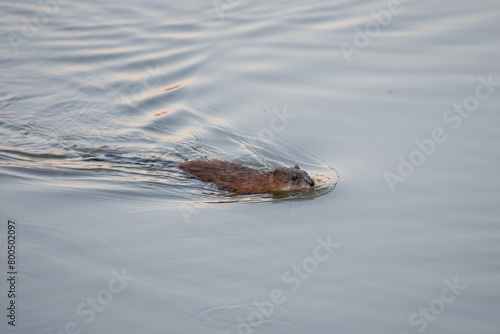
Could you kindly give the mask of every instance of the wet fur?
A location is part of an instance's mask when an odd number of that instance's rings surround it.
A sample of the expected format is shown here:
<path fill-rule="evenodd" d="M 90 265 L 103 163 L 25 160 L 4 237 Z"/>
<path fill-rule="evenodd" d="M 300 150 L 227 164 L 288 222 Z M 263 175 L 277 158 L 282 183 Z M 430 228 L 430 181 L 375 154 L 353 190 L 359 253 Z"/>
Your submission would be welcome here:
<path fill-rule="evenodd" d="M 310 188 L 314 186 L 314 182 L 306 172 L 300 169 L 298 165 L 292 168 L 282 168 L 269 171 L 258 170 L 235 163 L 222 161 L 210 161 L 194 160 L 178 165 L 181 169 L 196 176 L 202 180 L 215 183 L 221 186 L 225 189 L 241 193 L 253 194 L 260 193 L 270 193 L 300 190 Z"/>

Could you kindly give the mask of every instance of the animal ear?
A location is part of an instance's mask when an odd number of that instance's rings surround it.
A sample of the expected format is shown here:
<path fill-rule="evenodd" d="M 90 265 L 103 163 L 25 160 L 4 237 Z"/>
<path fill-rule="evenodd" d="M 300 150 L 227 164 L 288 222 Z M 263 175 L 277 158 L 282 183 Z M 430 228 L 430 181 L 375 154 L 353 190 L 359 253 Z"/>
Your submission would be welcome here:
<path fill-rule="evenodd" d="M 299 169 L 300 171 L 300 168 L 297 163 L 294 167 L 295 169 Z"/>

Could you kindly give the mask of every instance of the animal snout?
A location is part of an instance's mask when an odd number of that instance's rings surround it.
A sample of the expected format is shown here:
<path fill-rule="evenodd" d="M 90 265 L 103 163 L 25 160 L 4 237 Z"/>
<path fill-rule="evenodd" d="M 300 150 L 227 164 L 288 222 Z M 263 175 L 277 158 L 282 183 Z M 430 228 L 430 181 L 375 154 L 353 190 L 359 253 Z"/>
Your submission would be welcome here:
<path fill-rule="evenodd" d="M 311 187 L 313 187 L 315 184 L 313 179 L 307 174 L 306 173 L 305 179 L 307 184 Z"/>

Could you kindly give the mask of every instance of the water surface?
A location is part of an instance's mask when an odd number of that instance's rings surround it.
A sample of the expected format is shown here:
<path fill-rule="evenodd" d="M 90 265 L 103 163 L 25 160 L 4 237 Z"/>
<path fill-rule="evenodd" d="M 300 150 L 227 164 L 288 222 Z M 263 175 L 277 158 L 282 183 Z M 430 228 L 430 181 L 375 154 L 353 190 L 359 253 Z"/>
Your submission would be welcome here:
<path fill-rule="evenodd" d="M 0 7 L 0 244 L 3 272 L 7 276 L 7 220 L 17 223 L 17 326 L 6 324 L 7 280 L 1 279 L 2 332 L 17 333 L 166 333 L 478 333 L 498 332 L 500 229 L 499 131 L 500 75 L 499 3 L 495 1 L 405 1 L 396 6 L 384 1 L 229 1 L 201 2 L 61 2 L 1 2 Z M 232 194 L 183 174 L 174 164 L 193 159 L 223 159 L 263 170 L 298 164 L 306 171 L 331 178 L 315 191 L 285 197 Z M 132 160 L 97 162 L 87 159 L 114 154 Z M 132 163 L 134 158 L 160 162 L 150 164 Z"/>

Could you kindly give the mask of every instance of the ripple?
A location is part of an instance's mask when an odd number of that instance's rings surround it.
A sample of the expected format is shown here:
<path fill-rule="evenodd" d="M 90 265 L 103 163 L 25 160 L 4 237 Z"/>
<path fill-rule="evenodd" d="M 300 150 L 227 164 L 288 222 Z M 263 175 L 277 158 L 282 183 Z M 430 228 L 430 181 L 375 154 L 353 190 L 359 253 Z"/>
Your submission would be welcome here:
<path fill-rule="evenodd" d="M 281 305 L 277 305 L 268 301 L 256 301 L 252 303 L 243 303 L 228 305 L 222 305 L 209 307 L 199 310 L 194 314 L 198 325 L 207 329 L 220 330 L 226 334 L 243 332 L 242 326 L 250 327 L 249 323 L 255 328 L 264 327 L 268 332 L 277 333 L 288 333 L 292 324 L 289 319 L 288 309 Z"/>
<path fill-rule="evenodd" d="M 230 31 L 210 4 L 195 7 L 200 14 L 195 20 L 191 11 L 165 5 L 165 11 L 178 13 L 167 20 L 158 11 L 143 5 L 118 6 L 112 3 L 104 4 L 99 10 L 91 4 L 77 3 L 67 4 L 43 26 L 22 50 L 22 59 L 37 59 L 26 63 L 22 71 L 16 61 L 8 74 L 13 86 L 0 96 L 0 102 L 4 107 L 1 123 L 3 144 L 1 150 L 9 162 L 1 167 L 33 174 L 36 180 L 57 171 L 68 181 L 65 185 L 49 180 L 50 185 L 77 189 L 91 181 L 96 188 L 129 191 L 134 194 L 158 194 L 187 205 L 194 203 L 253 202 L 312 199 L 332 191 L 338 183 L 332 164 L 286 137 L 269 143 L 259 141 L 254 130 L 257 123 L 247 122 L 240 110 L 227 109 L 226 100 L 232 92 L 218 89 L 216 85 L 233 75 L 242 75 L 250 81 L 273 76 L 273 71 L 283 71 L 288 68 L 278 63 L 270 63 L 266 57 L 277 50 L 298 49 L 295 42 L 286 46 L 269 43 L 290 29 L 290 25 L 303 16 L 304 22 L 328 20 L 321 12 L 331 9 L 326 2 L 312 6 L 288 6 L 279 11 L 270 11 L 268 5 L 244 3 L 231 11 L 240 15 Z M 193 159 L 215 159 L 233 161 L 252 167 L 269 169 L 297 164 L 315 176 L 317 185 L 313 191 L 284 194 L 240 195 L 220 190 L 215 185 L 190 178 L 176 169 L 163 166 L 113 162 L 91 163 L 84 159 L 107 154 L 121 155 L 138 159 L 156 159 L 177 162 Z M 26 6 L 17 4 L 6 8 L 22 18 L 44 10 L 39 6 Z M 10 18 L 7 23 L 13 30 L 23 28 Z M 242 46 L 243 41 L 250 41 L 261 38 L 263 43 Z M 305 49 L 316 51 L 314 42 Z M 112 16 L 102 14 L 107 10 L 112 10 Z M 11 54 L 4 64 L 15 58 Z M 243 92 L 251 96 L 257 92 Z M 83 12 L 88 19 L 81 20 Z M 255 21 L 255 13 L 261 18 Z M 278 15 L 281 23 L 276 25 Z"/>

